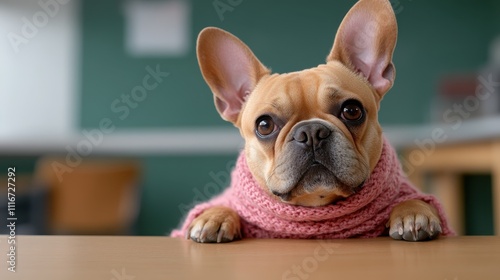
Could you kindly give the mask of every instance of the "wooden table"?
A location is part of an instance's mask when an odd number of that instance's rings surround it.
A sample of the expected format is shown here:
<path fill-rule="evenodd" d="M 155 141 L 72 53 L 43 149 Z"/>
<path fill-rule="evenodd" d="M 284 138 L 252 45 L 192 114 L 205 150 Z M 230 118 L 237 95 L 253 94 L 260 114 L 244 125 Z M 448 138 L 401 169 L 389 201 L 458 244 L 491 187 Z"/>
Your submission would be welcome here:
<path fill-rule="evenodd" d="M 250 279 L 254 280 L 265 279 L 417 279 L 461 280 L 470 279 L 500 279 L 500 236 L 483 237 L 465 237 L 443 238 L 434 241 L 416 243 L 392 240 L 388 238 L 338 240 L 321 241 L 313 240 L 246 240 L 225 244 L 200 244 L 187 240 L 164 237 L 40 236 L 17 236 L 16 273 L 9 272 L 5 261 L 7 249 L 7 236 L 0 236 L 0 250 L 2 257 L 0 279 L 5 280 L 25 279 L 42 280 L 46 279 L 55 280 L 93 280 L 97 279 L 110 280 L 199 279 Z"/>

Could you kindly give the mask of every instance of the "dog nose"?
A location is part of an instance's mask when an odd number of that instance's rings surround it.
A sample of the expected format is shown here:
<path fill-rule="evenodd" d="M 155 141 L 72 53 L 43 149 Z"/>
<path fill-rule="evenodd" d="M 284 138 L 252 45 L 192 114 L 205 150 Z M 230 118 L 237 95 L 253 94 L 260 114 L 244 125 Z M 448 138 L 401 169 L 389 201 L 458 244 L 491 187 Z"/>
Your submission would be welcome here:
<path fill-rule="evenodd" d="M 324 125 L 320 123 L 305 123 L 297 127 L 293 135 L 293 139 L 295 142 L 308 147 L 318 148 L 324 140 L 328 138 L 332 134 L 329 128 Z"/>

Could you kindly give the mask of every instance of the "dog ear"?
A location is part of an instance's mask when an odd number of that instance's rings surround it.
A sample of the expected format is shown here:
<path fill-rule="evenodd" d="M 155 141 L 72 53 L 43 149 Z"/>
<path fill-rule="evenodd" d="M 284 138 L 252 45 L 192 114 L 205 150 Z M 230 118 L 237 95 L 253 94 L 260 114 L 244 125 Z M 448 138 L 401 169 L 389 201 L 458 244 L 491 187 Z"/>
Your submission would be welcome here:
<path fill-rule="evenodd" d="M 261 78 L 270 72 L 255 56 L 249 48 L 235 36 L 223 30 L 213 27 L 209 27 L 202 30 L 198 36 L 197 45 L 197 55 L 199 64 L 203 77 L 213 92 L 215 105 L 222 118 L 237 125 L 238 118 L 243 104 L 248 96 L 253 90 Z"/>
<path fill-rule="evenodd" d="M 381 99 L 388 90 L 392 87 L 395 76 L 395 68 L 392 62 L 393 52 L 396 44 L 397 34 L 397 25 L 395 15 L 390 3 L 388 0 L 361 0 L 354 5 L 344 18 L 336 35 L 333 47 L 327 58 L 327 62 L 335 60 L 339 61 L 355 72 L 363 75 L 373 87 Z"/>

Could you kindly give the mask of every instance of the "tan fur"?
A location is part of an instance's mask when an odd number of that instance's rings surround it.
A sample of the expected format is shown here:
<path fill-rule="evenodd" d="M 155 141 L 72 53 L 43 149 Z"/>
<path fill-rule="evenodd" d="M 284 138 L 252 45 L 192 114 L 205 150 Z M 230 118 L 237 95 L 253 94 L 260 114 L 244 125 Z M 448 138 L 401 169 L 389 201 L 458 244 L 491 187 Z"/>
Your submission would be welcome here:
<path fill-rule="evenodd" d="M 284 74 L 272 74 L 243 42 L 233 35 L 218 28 L 205 28 L 198 37 L 197 51 L 201 72 L 214 94 L 215 105 L 222 117 L 236 125 L 245 140 L 245 152 L 248 165 L 255 178 L 270 196 L 284 203 L 314 207 L 329 204 L 355 193 L 357 184 L 362 184 L 373 170 L 380 157 L 382 146 L 382 130 L 378 121 L 378 112 L 381 99 L 392 86 L 395 75 L 392 54 L 396 42 L 397 28 L 395 17 L 389 2 L 378 0 L 360 0 L 349 12 L 343 20 L 326 63 L 310 69 Z M 341 161 L 339 174 L 335 174 L 335 185 L 318 182 L 311 186 L 304 182 L 290 179 L 296 166 L 302 167 L 300 162 L 295 162 L 294 143 L 290 140 L 294 132 L 301 124 L 311 122 L 322 124 L 335 134 L 336 146 L 347 156 L 336 158 L 335 162 Z M 219 242 L 238 238 L 240 230 L 239 217 L 233 210 L 223 207 L 215 207 L 206 211 L 192 222 L 187 236 L 198 242 Z M 440 229 L 436 210 L 423 201 L 408 201 L 397 206 L 392 213 L 388 224 L 391 234 L 396 234 L 404 227 L 405 232 L 418 228 Z M 367 113 L 364 121 L 357 126 L 348 125 L 336 115 L 333 108 L 350 99 L 357 99 L 364 107 Z M 275 139 L 264 141 L 256 135 L 256 120 L 265 115 L 274 115 L 282 123 Z M 363 28 L 359 30 L 351 28 L 361 23 Z M 316 176 L 308 173 L 302 176 Z M 359 34 L 366 37 L 355 38 Z M 285 198 L 277 194 L 287 194 Z"/>

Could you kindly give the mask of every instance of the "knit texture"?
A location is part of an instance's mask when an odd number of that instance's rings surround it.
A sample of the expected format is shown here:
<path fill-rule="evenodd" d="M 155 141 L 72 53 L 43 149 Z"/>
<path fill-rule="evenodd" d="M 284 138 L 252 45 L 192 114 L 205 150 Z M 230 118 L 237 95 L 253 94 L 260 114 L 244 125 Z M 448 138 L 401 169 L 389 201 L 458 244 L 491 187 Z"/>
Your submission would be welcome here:
<path fill-rule="evenodd" d="M 239 156 L 231 178 L 231 185 L 221 194 L 204 203 L 195 206 L 188 214 L 181 228 L 171 232 L 171 237 L 184 237 L 191 222 L 208 208 L 215 206 L 224 206 L 229 207 L 236 211 L 241 218 L 242 236 L 248 238 L 306 238 L 329 239 L 361 237 L 377 237 L 389 233 L 386 227 L 392 208 L 401 202 L 414 199 L 419 199 L 433 205 L 438 211 L 444 236 L 455 235 L 448 225 L 446 217 L 442 207 L 435 197 L 421 193 L 410 183 L 404 174 L 394 150 L 384 137 L 381 156 L 374 170 L 359 192 L 345 199 L 334 204 L 318 207 L 310 207 L 290 205 L 277 201 L 262 189 L 255 180 L 249 169 L 243 151 Z"/>

